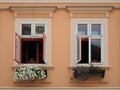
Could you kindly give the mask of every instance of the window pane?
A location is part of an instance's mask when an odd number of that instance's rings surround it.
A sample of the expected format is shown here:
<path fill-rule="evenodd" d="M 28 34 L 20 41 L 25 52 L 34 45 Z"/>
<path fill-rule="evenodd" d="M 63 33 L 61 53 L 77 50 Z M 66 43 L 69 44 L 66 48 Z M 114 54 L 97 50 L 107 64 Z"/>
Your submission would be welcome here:
<path fill-rule="evenodd" d="M 80 34 L 81 33 L 83 35 L 87 35 L 87 24 L 78 24 L 78 33 Z"/>
<path fill-rule="evenodd" d="M 35 34 L 42 34 L 45 30 L 45 25 L 43 24 L 36 24 L 35 30 Z"/>
<path fill-rule="evenodd" d="M 94 63 L 100 63 L 101 61 L 101 39 L 91 39 L 91 62 Z"/>
<path fill-rule="evenodd" d="M 31 24 L 22 24 L 22 35 L 31 35 Z"/>
<path fill-rule="evenodd" d="M 88 63 L 89 59 L 89 41 L 88 40 L 90 39 L 86 38 L 82 38 L 81 43 L 81 61 L 77 63 L 83 63 L 84 64 Z M 80 46 L 79 45 L 79 47 L 80 47 Z"/>
<path fill-rule="evenodd" d="M 92 24 L 91 29 L 92 27 L 92 32 L 91 30 L 92 34 L 93 35 L 101 35 L 101 24 Z"/>

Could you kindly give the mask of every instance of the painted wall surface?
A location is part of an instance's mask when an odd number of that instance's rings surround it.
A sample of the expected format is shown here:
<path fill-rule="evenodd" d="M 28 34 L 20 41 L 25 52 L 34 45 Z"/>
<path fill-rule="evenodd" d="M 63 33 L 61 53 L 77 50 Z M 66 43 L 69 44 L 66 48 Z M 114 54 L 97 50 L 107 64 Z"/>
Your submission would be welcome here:
<path fill-rule="evenodd" d="M 120 87 L 120 9 L 113 9 L 110 13 L 110 15 L 108 21 L 108 40 L 109 38 L 108 45 L 108 55 L 110 67 L 108 68 L 106 68 L 106 73 L 104 79 L 94 79 L 94 78 L 87 81 L 75 81 L 71 80 L 72 74 L 72 72 L 70 68 L 69 69 L 70 61 L 70 34 L 71 36 L 70 29 L 70 13 L 65 9 L 58 9 L 53 13 L 52 22 L 52 60 L 53 68 L 48 68 L 48 78 L 45 80 L 37 80 L 31 83 L 27 81 L 18 83 L 14 83 L 12 76 L 13 67 L 12 67 L 14 60 L 14 41 L 15 21 L 14 14 L 12 11 L 8 10 L 0 10 L 0 57 L 0 87 L 13 86 L 33 86 L 52 87 L 88 87 L 86 86 L 93 87 L 91 86 L 100 87 L 106 87 L 111 86 L 116 87 Z M 0 4 L 1 7 L 7 7 L 10 5 L 18 6 L 22 4 Z M 63 6 L 68 5 L 66 4 L 42 4 L 42 6 L 47 5 L 52 5 Z M 25 6 L 29 5 L 29 6 L 33 4 L 24 4 L 22 5 Z M 78 4 L 73 4 L 75 5 L 80 5 Z M 115 4 L 117 7 L 118 5 L 117 3 L 117 5 Z M 38 6 L 40 5 L 38 4 L 37 4 Z M 68 4 L 70 5 L 72 5 L 72 4 Z"/>

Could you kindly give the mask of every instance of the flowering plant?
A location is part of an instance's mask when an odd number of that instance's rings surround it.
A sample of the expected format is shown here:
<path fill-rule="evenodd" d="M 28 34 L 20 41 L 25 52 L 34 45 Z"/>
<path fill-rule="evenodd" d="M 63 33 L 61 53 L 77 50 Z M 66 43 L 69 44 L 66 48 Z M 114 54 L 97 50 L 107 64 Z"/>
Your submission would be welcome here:
<path fill-rule="evenodd" d="M 39 79 L 47 78 L 47 71 L 42 69 L 42 68 L 37 67 L 33 66 L 35 67 L 31 66 L 33 67 L 19 67 L 15 68 L 15 71 L 13 73 L 13 77 L 14 81 L 18 81 L 29 80 L 34 80 L 38 78 Z"/>
<path fill-rule="evenodd" d="M 89 67 L 82 67 L 84 66 L 78 67 L 76 67 L 72 69 L 73 71 L 73 76 L 75 79 L 84 80 L 82 81 L 87 80 L 91 77 L 89 76 L 101 76 L 99 77 L 104 78 L 105 73 L 105 69 L 104 69 L 100 67 L 94 67 L 93 65 Z"/>

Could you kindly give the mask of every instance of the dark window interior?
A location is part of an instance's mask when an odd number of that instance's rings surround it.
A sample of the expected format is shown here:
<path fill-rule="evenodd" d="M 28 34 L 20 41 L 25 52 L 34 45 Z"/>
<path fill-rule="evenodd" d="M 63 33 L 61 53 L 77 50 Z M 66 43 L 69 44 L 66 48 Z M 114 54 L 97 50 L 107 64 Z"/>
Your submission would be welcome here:
<path fill-rule="evenodd" d="M 81 59 L 83 59 L 79 62 L 77 63 L 83 63 L 84 64 L 88 63 L 89 59 L 89 45 L 88 38 L 82 38 L 81 45 Z"/>
<path fill-rule="evenodd" d="M 31 24 L 22 24 L 22 35 L 31 35 Z"/>
<path fill-rule="evenodd" d="M 32 40 L 34 41 L 22 41 L 22 47 L 21 45 L 22 50 L 21 54 L 22 52 L 21 56 L 22 54 L 21 59 L 21 63 L 28 64 L 35 64 L 36 63 L 45 64 L 44 60 L 43 59 L 43 40 L 36 41 Z"/>

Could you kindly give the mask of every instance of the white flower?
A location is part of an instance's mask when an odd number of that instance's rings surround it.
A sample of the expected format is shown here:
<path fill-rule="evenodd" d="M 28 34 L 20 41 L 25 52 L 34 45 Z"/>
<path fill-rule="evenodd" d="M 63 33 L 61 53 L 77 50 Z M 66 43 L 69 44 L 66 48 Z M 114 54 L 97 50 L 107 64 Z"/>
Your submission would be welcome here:
<path fill-rule="evenodd" d="M 15 81 L 19 80 L 17 81 L 22 80 L 29 80 L 29 79 L 33 80 L 37 78 L 41 79 L 42 78 L 46 78 L 46 72 L 41 68 L 33 66 L 35 67 L 30 66 L 32 67 L 20 67 L 16 68 L 14 73 L 13 74 L 13 78 Z"/>

